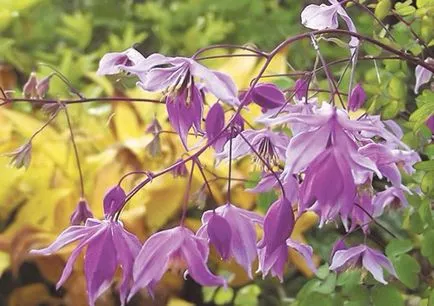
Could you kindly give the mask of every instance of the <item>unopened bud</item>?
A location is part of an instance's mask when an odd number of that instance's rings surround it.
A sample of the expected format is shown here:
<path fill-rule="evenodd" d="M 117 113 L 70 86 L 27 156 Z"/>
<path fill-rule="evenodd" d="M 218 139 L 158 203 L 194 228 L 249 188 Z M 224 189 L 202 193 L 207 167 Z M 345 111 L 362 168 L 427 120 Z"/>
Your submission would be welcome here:
<path fill-rule="evenodd" d="M 177 163 L 179 163 L 172 171 L 173 176 L 176 177 L 184 177 L 188 175 L 188 170 L 185 165 L 185 162 L 181 162 L 181 160 L 178 160 Z"/>
<path fill-rule="evenodd" d="M 348 100 L 348 109 L 353 112 L 358 110 L 358 109 L 362 107 L 366 100 L 366 94 L 364 90 L 360 84 L 356 84 L 356 85 L 351 92 L 351 93 Z"/>
<path fill-rule="evenodd" d="M 16 168 L 20 168 L 25 167 L 26 169 L 30 166 L 31 156 L 32 146 L 31 142 L 27 142 L 27 143 L 21 146 L 14 151 L 10 153 L 6 154 L 11 157 L 11 159 L 10 164 Z"/>
<path fill-rule="evenodd" d="M 50 74 L 50 75 L 44 78 L 36 84 L 36 93 L 39 98 L 44 98 L 49 89 L 49 84 L 53 74 Z"/>
<path fill-rule="evenodd" d="M 93 217 L 93 215 L 91 211 L 87 201 L 84 199 L 80 199 L 75 209 L 70 218 L 70 224 L 73 225 L 79 225 L 86 222 L 87 219 Z"/>
<path fill-rule="evenodd" d="M 34 72 L 32 72 L 29 77 L 29 78 L 23 87 L 23 93 L 26 99 L 27 98 L 32 98 L 36 96 L 37 94 L 36 85 L 37 87 L 37 82 L 36 73 Z"/>

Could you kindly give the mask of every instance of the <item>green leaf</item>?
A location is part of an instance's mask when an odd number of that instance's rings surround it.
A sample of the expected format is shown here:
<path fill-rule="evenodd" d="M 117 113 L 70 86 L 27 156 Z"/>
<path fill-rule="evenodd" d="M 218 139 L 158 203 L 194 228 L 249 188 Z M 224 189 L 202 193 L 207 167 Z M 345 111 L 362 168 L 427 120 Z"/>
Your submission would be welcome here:
<path fill-rule="evenodd" d="M 241 288 L 237 293 L 235 298 L 234 303 L 236 306 L 240 306 L 249 305 L 254 306 L 258 305 L 258 298 L 261 292 L 261 291 L 260 287 L 254 284 L 253 284 Z"/>
<path fill-rule="evenodd" d="M 375 16 L 379 19 L 381 20 L 385 18 L 389 13 L 392 6 L 390 0 L 380 0 L 375 8 Z"/>
<path fill-rule="evenodd" d="M 391 305 L 396 306 L 404 306 L 404 301 L 398 289 L 391 285 L 386 285 L 388 286 L 377 286 L 373 288 L 372 292 L 372 296 L 373 304 L 376 306 L 387 306 Z"/>
<path fill-rule="evenodd" d="M 228 287 L 229 288 L 220 288 L 215 295 L 214 300 L 215 304 L 220 305 L 224 305 L 231 302 L 233 298 L 234 294 L 234 292 L 232 288 Z"/>
<path fill-rule="evenodd" d="M 326 295 L 314 292 L 301 301 L 299 305 L 302 306 L 333 306 L 333 299 L 329 296 L 331 295 Z"/>
<path fill-rule="evenodd" d="M 397 2 L 395 5 L 395 9 L 398 14 L 402 16 L 405 16 L 413 14 L 416 10 L 416 8 L 415 7 L 410 4 L 412 4 L 412 0 L 408 0 L 403 3 Z"/>
<path fill-rule="evenodd" d="M 421 244 L 421 252 L 423 256 L 427 257 L 431 264 L 434 265 L 434 229 L 431 229 L 423 234 L 423 238 Z"/>
<path fill-rule="evenodd" d="M 215 292 L 215 291 L 219 288 L 215 286 L 211 287 L 203 286 L 205 287 L 202 287 L 203 300 L 207 303 L 212 302 Z"/>
<path fill-rule="evenodd" d="M 340 286 L 347 288 L 350 288 L 359 284 L 361 279 L 361 272 L 357 270 L 349 270 L 344 272 L 342 272 L 338 277 L 336 285 Z"/>
<path fill-rule="evenodd" d="M 334 292 L 335 290 L 336 284 L 336 280 L 337 278 L 336 273 L 330 273 L 327 277 L 314 291 L 317 292 L 325 294 L 330 294 Z"/>
<path fill-rule="evenodd" d="M 411 289 L 415 289 L 419 283 L 419 277 L 418 273 L 420 272 L 420 266 L 416 259 L 407 254 L 403 254 L 397 258 L 391 259 L 397 273 L 399 280 L 406 286 Z"/>
<path fill-rule="evenodd" d="M 404 240 L 394 239 L 389 242 L 389 243 L 386 248 L 386 253 L 388 257 L 395 257 L 399 255 L 404 254 L 412 250 L 413 246 L 411 241 L 406 239 Z"/>
<path fill-rule="evenodd" d="M 416 163 L 414 166 L 415 169 L 425 171 L 434 171 L 434 160 L 430 160 L 428 161 L 424 161 Z"/>
<path fill-rule="evenodd" d="M 330 273 L 329 266 L 326 262 L 325 264 L 318 268 L 316 275 L 318 278 L 324 280 Z"/>
<path fill-rule="evenodd" d="M 432 171 L 427 173 L 426 173 L 422 180 L 421 185 L 421 189 L 426 195 L 430 196 L 434 195 L 434 171 Z"/>

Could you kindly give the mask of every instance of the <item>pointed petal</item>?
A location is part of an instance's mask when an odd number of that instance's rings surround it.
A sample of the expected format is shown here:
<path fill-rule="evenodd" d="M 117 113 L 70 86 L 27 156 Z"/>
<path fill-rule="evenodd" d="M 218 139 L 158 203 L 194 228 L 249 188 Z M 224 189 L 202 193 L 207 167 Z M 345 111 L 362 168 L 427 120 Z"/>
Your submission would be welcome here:
<path fill-rule="evenodd" d="M 319 5 L 310 4 L 304 9 L 301 14 L 301 21 L 303 25 L 311 29 L 316 30 L 320 30 L 329 28 L 334 29 L 338 28 L 337 12 L 338 6 L 334 5 L 328 6 L 323 4 Z"/>
<path fill-rule="evenodd" d="M 333 257 L 332 262 L 329 268 L 331 270 L 336 270 L 344 266 L 349 262 L 360 256 L 366 250 L 366 246 L 364 245 L 358 245 L 360 246 L 350 248 L 345 250 L 340 250 L 336 251 Z"/>
<path fill-rule="evenodd" d="M 316 273 L 316 267 L 312 260 L 313 254 L 313 250 L 311 246 L 304 244 L 298 242 L 291 239 L 286 239 L 286 244 L 291 248 L 295 250 L 302 255 L 305 260 L 308 267 L 315 273 Z"/>
<path fill-rule="evenodd" d="M 428 70 L 422 66 L 418 65 L 415 70 L 416 83 L 415 86 L 414 90 L 415 94 L 418 94 L 419 92 L 419 88 L 423 85 L 429 82 L 432 76 L 432 72 Z M 429 59 L 426 59 L 425 62 L 429 63 Z"/>
<path fill-rule="evenodd" d="M 232 235 L 230 226 L 228 222 L 222 217 L 215 213 L 213 213 L 208 222 L 207 231 L 210 243 L 215 246 L 216 249 L 220 255 L 222 259 L 227 260 L 229 257 L 231 249 L 231 241 Z"/>
<path fill-rule="evenodd" d="M 373 276 L 376 280 L 380 282 L 380 283 L 387 284 L 387 283 L 384 279 L 383 272 L 382 268 L 368 248 L 367 249 L 363 255 L 362 261 L 363 267 L 367 269 Z"/>

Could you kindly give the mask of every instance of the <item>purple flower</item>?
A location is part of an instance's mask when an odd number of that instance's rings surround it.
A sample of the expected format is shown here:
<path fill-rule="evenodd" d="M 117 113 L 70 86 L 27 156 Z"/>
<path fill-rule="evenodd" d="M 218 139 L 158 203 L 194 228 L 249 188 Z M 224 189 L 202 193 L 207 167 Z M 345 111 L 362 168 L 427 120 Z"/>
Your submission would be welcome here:
<path fill-rule="evenodd" d="M 219 207 L 213 211 L 206 211 L 202 217 L 202 225 L 196 234 L 200 237 L 208 239 L 217 249 L 223 258 L 233 257 L 246 271 L 250 278 L 252 278 L 251 266 L 257 255 L 256 242 L 256 236 L 255 223 L 262 225 L 263 221 L 262 217 L 253 212 L 238 208 L 230 203 Z M 216 215 L 222 217 L 226 222 L 223 228 L 219 228 L 213 224 Z M 226 223 L 229 225 L 230 231 L 227 230 Z M 220 220 L 220 224 L 224 223 Z"/>
<path fill-rule="evenodd" d="M 386 269 L 390 274 L 396 277 L 396 273 L 394 268 L 390 261 L 383 254 L 378 251 L 371 248 L 365 245 L 360 245 L 344 250 L 339 250 L 334 253 L 330 270 L 339 270 L 346 269 L 352 266 L 356 265 L 360 265 L 370 272 L 376 280 L 384 284 L 388 284 L 384 279 L 383 272 L 382 268 Z"/>
<path fill-rule="evenodd" d="M 128 67 L 136 65 L 145 59 L 142 54 L 133 48 L 130 48 L 122 52 L 118 52 L 108 53 L 101 58 L 97 72 L 98 75 L 107 75 L 116 74 Z"/>
<path fill-rule="evenodd" d="M 76 208 L 72 214 L 70 218 L 70 224 L 73 225 L 79 225 L 86 222 L 87 219 L 92 218 L 93 218 L 93 215 L 91 211 L 87 201 L 85 199 L 81 199 L 78 203 Z"/>
<path fill-rule="evenodd" d="M 371 143 L 360 148 L 359 153 L 369 158 L 370 160 L 374 161 L 380 172 L 396 187 L 401 187 L 401 174 L 398 165 L 401 166 L 406 173 L 411 174 L 414 172 L 413 166 L 416 162 L 420 161 L 420 157 L 416 152 L 409 150 L 407 151 L 395 149 L 392 149 L 382 144 Z"/>
<path fill-rule="evenodd" d="M 29 77 L 29 78 L 23 87 L 23 93 L 26 99 L 27 98 L 33 98 L 37 96 L 36 85 L 37 87 L 37 80 L 36 73 L 32 71 Z"/>
<path fill-rule="evenodd" d="M 434 134 L 434 115 L 432 115 L 427 119 L 426 124 L 433 134 Z"/>
<path fill-rule="evenodd" d="M 255 86 L 252 91 L 252 100 L 261 107 L 265 110 L 274 108 L 281 107 L 286 103 L 284 94 L 276 85 L 269 83 L 260 83 Z"/>
<path fill-rule="evenodd" d="M 172 171 L 172 173 L 174 177 L 185 177 L 187 176 L 189 172 L 185 164 L 185 162 L 180 162 L 183 160 L 179 159 L 174 163 L 178 164 Z"/>
<path fill-rule="evenodd" d="M 38 250 L 32 250 L 31 253 L 38 255 L 50 255 L 72 242 L 79 241 L 79 243 L 70 256 L 63 271 L 62 276 L 55 287 L 60 288 L 68 278 L 72 272 L 73 265 L 83 248 L 87 247 L 85 257 L 84 266 L 84 270 L 87 283 L 87 289 L 89 300 L 89 304 L 93 306 L 96 300 L 103 292 L 109 288 L 118 266 L 122 268 L 123 273 L 120 288 L 120 301 L 124 306 L 131 286 L 134 259 L 140 250 L 141 245 L 139 240 L 135 236 L 124 229 L 122 224 L 116 221 L 106 220 L 101 221 L 94 219 L 87 219 L 85 225 L 76 226 L 78 225 L 71 226 L 61 233 L 57 239 L 52 244 L 46 248 Z"/>
<path fill-rule="evenodd" d="M 168 230 L 161 231 L 151 236 L 145 243 L 139 253 L 134 263 L 133 276 L 134 282 L 130 294 L 130 298 L 141 288 L 147 288 L 151 295 L 155 285 L 163 276 L 166 271 L 170 268 L 174 270 L 182 271 L 188 269 L 186 272 L 198 283 L 204 286 L 226 286 L 226 281 L 222 278 L 211 273 L 206 264 L 209 253 L 208 245 L 206 240 L 197 236 L 190 230 L 182 226 L 179 226 Z"/>
<path fill-rule="evenodd" d="M 126 199 L 126 195 L 124 190 L 118 185 L 116 185 L 108 190 L 105 195 L 104 198 L 103 202 L 104 212 L 105 218 L 108 219 L 113 218 L 116 213 L 122 208 L 124 204 Z"/>
<path fill-rule="evenodd" d="M 367 97 L 365 92 L 361 85 L 360 84 L 356 84 L 351 93 L 349 97 L 348 104 L 348 109 L 353 112 L 358 110 L 358 109 L 362 107 L 365 102 Z"/>
<path fill-rule="evenodd" d="M 10 164 L 16 168 L 20 168 L 25 167 L 27 170 L 30 165 L 32 153 L 32 144 L 30 141 L 25 144 L 19 147 L 14 151 L 6 154 L 7 156 L 11 157 L 11 159 Z"/>
<path fill-rule="evenodd" d="M 264 129 L 260 130 L 245 130 L 242 132 L 232 140 L 232 158 L 235 159 L 251 154 L 256 156 L 249 145 L 250 144 L 269 165 L 277 165 L 280 161 L 284 160 L 285 152 L 289 142 L 289 137 L 282 133 L 274 132 L 268 129 Z M 230 144 L 228 141 L 224 147 L 223 151 L 217 154 L 216 157 L 219 160 L 227 159 L 229 156 Z M 257 162 L 263 166 L 262 162 L 255 157 L 254 157 Z"/>
<path fill-rule="evenodd" d="M 268 254 L 265 248 L 259 250 L 259 266 L 258 271 L 262 271 L 263 278 L 270 273 L 273 276 L 277 276 L 282 283 L 283 279 L 283 274 L 285 265 L 288 259 L 288 247 L 296 251 L 303 257 L 306 262 L 307 266 L 316 274 L 316 268 L 312 260 L 313 252 L 312 248 L 308 245 L 295 241 L 291 239 L 287 239 L 283 244 L 279 245 L 273 253 Z"/>
<path fill-rule="evenodd" d="M 381 216 L 383 213 L 385 208 L 395 201 L 397 198 L 402 207 L 406 207 L 408 206 L 408 202 L 406 198 L 402 189 L 400 188 L 395 187 L 391 187 L 381 192 L 377 193 L 373 200 L 373 206 L 374 210 L 372 214 L 374 218 Z"/>
<path fill-rule="evenodd" d="M 298 197 L 298 182 L 296 178 L 291 174 L 277 172 L 276 174 L 278 175 L 280 180 L 282 183 L 286 198 L 290 201 L 295 201 Z M 262 178 L 254 188 L 247 189 L 247 191 L 258 193 L 268 192 L 274 188 L 279 189 L 280 185 L 277 180 L 273 173 L 263 173 Z"/>
<path fill-rule="evenodd" d="M 429 70 L 420 65 L 416 66 L 415 71 L 416 82 L 414 90 L 415 94 L 418 94 L 420 86 L 424 85 L 430 81 L 433 73 Z M 434 59 L 430 58 L 425 59 L 425 63 L 431 64 L 434 63 Z"/>
<path fill-rule="evenodd" d="M 301 21 L 303 25 L 309 28 L 314 30 L 333 29 L 337 29 L 339 25 L 338 22 L 338 15 L 343 19 L 347 26 L 349 31 L 353 32 L 357 32 L 354 24 L 352 20 L 341 5 L 338 0 L 329 0 L 330 5 L 323 4 L 319 5 L 312 4 L 307 6 L 301 13 Z M 352 37 L 349 45 L 353 48 L 358 46 L 359 42 L 358 38 Z"/>

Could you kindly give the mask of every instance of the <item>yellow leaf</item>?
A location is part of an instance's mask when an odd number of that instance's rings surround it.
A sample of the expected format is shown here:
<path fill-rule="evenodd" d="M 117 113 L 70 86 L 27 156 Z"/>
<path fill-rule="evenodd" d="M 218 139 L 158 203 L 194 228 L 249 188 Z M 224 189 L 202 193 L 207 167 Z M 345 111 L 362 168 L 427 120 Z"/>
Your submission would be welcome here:
<path fill-rule="evenodd" d="M 0 278 L 3 273 L 10 265 L 10 257 L 8 253 L 0 251 Z"/>
<path fill-rule="evenodd" d="M 118 139 L 122 141 L 132 138 L 141 136 L 143 133 L 138 120 L 138 117 L 134 110 L 134 107 L 124 102 L 116 103 L 116 105 L 113 118 L 116 130 L 116 134 Z"/>

